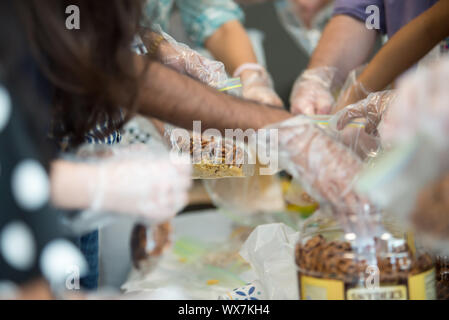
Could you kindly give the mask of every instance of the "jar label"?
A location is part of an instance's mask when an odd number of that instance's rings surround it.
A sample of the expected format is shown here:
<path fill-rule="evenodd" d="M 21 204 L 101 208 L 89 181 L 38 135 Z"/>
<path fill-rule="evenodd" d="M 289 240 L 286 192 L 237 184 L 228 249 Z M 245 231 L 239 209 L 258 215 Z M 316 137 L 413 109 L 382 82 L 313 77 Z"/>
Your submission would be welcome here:
<path fill-rule="evenodd" d="M 375 288 L 359 288 L 349 289 L 346 296 L 347 300 L 407 300 L 407 287 L 403 285 L 397 286 L 383 286 Z"/>
<path fill-rule="evenodd" d="M 301 276 L 301 300 L 344 300 L 344 285 L 343 281 L 336 280 L 322 279 L 306 276 Z"/>
<path fill-rule="evenodd" d="M 425 272 L 409 277 L 408 283 L 409 289 L 410 300 L 436 300 L 436 280 L 435 269 L 432 269 Z"/>
<path fill-rule="evenodd" d="M 344 281 L 319 278 L 301 275 L 300 280 L 300 298 L 303 300 L 392 300 L 432 300 L 436 299 L 436 281 L 435 268 L 413 276 L 408 277 L 408 283 L 403 285 L 382 286 L 375 288 L 353 288 L 349 289 L 345 286 Z"/>

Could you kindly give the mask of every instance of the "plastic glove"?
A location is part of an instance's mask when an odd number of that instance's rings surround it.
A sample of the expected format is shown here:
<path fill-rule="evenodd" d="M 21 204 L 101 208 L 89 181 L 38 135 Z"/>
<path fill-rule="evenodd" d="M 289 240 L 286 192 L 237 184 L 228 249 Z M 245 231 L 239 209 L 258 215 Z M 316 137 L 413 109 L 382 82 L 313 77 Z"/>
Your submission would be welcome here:
<path fill-rule="evenodd" d="M 169 156 L 153 155 L 150 150 L 142 146 L 137 147 L 122 149 L 114 148 L 114 156 L 95 165 L 94 173 L 86 184 L 92 196 L 91 201 L 91 211 L 114 212 L 134 216 L 157 223 L 167 221 L 183 208 L 187 201 L 188 196 L 187 192 L 191 184 L 190 173 L 190 166 L 181 161 L 175 163 L 171 161 Z"/>
<path fill-rule="evenodd" d="M 294 114 L 304 114 L 308 115 L 319 114 L 329 114 L 335 102 L 331 89 L 336 72 L 336 68 L 328 67 L 323 67 L 321 68 L 311 69 L 304 71 L 302 75 L 296 80 L 290 97 L 291 111 Z"/>
<path fill-rule="evenodd" d="M 364 118 L 366 121 L 365 129 L 366 133 L 378 135 L 377 128 L 383 117 L 384 113 L 394 102 L 396 95 L 395 91 L 383 91 L 370 94 L 367 98 L 345 108 L 336 114 L 331 121 L 335 123 L 338 130 L 341 130 L 352 121 L 359 118 Z"/>
<path fill-rule="evenodd" d="M 243 88 L 243 97 L 246 99 L 253 100 L 265 104 L 281 107 L 283 106 L 283 102 L 275 92 L 273 86 L 273 82 L 269 74 L 264 67 L 257 64 L 247 63 L 240 66 L 233 75 L 235 77 L 240 77 Z"/>
<path fill-rule="evenodd" d="M 336 103 L 333 108 L 332 113 L 336 113 L 348 106 L 351 105 L 368 97 L 372 92 L 365 87 L 362 82 L 358 81 L 359 77 L 365 69 L 366 65 L 363 65 L 353 70 L 348 74 L 347 78 L 340 91 L 340 94 L 338 98 Z"/>
<path fill-rule="evenodd" d="M 215 87 L 220 83 L 228 79 L 223 62 L 211 60 L 201 55 L 184 44 L 178 42 L 159 28 L 156 27 L 155 32 L 150 32 L 144 35 L 144 39 L 154 42 L 157 37 L 161 36 L 165 39 L 159 45 L 156 54 L 159 61 L 165 65 L 169 66 L 177 71 L 188 75 L 210 86 Z"/>
<path fill-rule="evenodd" d="M 278 129 L 279 149 L 279 163 L 280 167 L 290 173 L 294 178 L 299 180 L 309 194 L 322 203 L 330 204 L 334 208 L 339 220 L 347 230 L 357 230 L 361 232 L 367 227 L 366 220 L 357 219 L 353 217 L 366 214 L 366 208 L 371 209 L 368 202 L 354 191 L 353 184 L 357 175 L 362 167 L 362 161 L 352 152 L 342 144 L 313 124 L 305 116 L 298 116 L 277 125 L 272 126 L 268 129 Z"/>

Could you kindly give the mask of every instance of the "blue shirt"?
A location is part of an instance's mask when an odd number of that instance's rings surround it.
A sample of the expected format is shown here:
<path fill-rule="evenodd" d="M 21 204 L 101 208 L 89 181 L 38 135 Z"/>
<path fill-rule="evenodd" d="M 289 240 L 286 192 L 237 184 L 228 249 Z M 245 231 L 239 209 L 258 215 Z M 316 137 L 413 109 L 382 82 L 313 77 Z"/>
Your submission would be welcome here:
<path fill-rule="evenodd" d="M 348 15 L 360 21 L 365 22 L 372 13 L 366 13 L 366 8 L 371 5 L 376 5 L 379 9 L 380 17 L 380 30 L 383 34 L 387 34 L 390 38 L 405 25 L 435 4 L 439 0 L 336 0 L 334 6 L 334 15 L 342 14 L 344 15 Z"/>

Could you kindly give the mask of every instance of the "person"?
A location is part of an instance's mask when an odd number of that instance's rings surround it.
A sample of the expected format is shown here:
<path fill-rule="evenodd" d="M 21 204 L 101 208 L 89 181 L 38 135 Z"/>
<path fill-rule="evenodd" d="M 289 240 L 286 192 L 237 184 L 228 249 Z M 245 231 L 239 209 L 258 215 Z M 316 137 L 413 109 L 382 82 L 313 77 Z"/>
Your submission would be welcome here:
<path fill-rule="evenodd" d="M 448 86 L 449 72 L 449 57 L 446 56 L 432 64 L 414 72 L 409 72 L 398 81 L 396 97 L 385 111 L 378 115 L 379 121 L 372 124 L 377 126 L 380 138 L 385 147 L 384 154 L 375 165 L 361 172 L 361 183 L 357 188 L 367 197 L 406 225 L 410 225 L 414 229 L 415 235 L 421 239 L 434 251 L 443 250 L 447 254 L 448 225 L 447 212 L 448 199 L 447 187 L 449 167 L 449 145 L 446 137 L 449 133 L 449 109 L 447 103 L 449 96 Z"/>
<path fill-rule="evenodd" d="M 45 276 L 50 285 L 65 283 L 67 267 L 72 263 L 86 267 L 83 259 L 67 236 L 62 224 L 58 222 L 61 214 L 53 206 L 65 209 L 89 209 L 101 212 L 106 211 L 135 216 L 146 221 L 161 222 L 171 218 L 185 205 L 190 181 L 190 168 L 170 163 L 168 155 L 164 158 L 156 155 L 144 148 L 137 150 L 122 148 L 113 150 L 113 158 L 96 160 L 88 162 L 60 160 L 52 161 L 57 155 L 57 148 L 46 138 L 51 116 L 47 101 L 41 97 L 40 88 L 34 80 L 33 66 L 35 62 L 30 58 L 28 46 L 23 38 L 23 25 L 19 27 L 19 16 L 14 3 L 6 1 L 2 3 L 2 26 L 0 36 L 2 43 L 10 43 L 0 49 L 0 61 L 2 72 L 0 80 L 0 162 L 2 171 L 0 187 L 2 203 L 7 211 L 1 215 L 0 226 L 2 236 L 0 265 L 2 285 L 8 286 L 6 297 L 31 298 L 50 298 L 49 285 L 41 278 Z M 62 263 L 55 255 L 65 254 L 66 260 Z M 123 171 L 127 172 L 128 179 L 122 178 Z M 79 275 L 86 274 L 85 269 Z M 53 246 L 59 249 L 55 252 Z"/>
<path fill-rule="evenodd" d="M 449 37 L 449 1 L 445 0 L 441 0 L 432 7 L 413 20 L 396 33 L 371 61 L 356 80 L 342 94 L 343 98 L 339 100 L 333 111 L 337 112 L 345 107 L 363 99 L 371 92 L 381 91 L 393 84 L 396 79 L 404 72 L 420 61 L 435 48 L 437 52 L 434 55 L 434 60 L 439 59 L 443 53 L 448 51 L 446 47 L 438 45 Z M 414 50 L 410 50 L 410 43 L 414 43 Z"/>
<path fill-rule="evenodd" d="M 244 98 L 276 106 L 282 107 L 283 103 L 274 90 L 271 77 L 265 68 L 257 62 L 257 58 L 249 37 L 241 23 L 244 17 L 243 12 L 233 0 L 206 1 L 186 0 L 166 0 L 162 1 L 146 0 L 144 26 L 149 28 L 159 24 L 165 32 L 170 33 L 170 21 L 175 5 L 179 10 L 185 31 L 195 47 L 207 49 L 214 58 L 224 63 L 227 72 L 234 77 L 241 77 Z"/>
<path fill-rule="evenodd" d="M 307 69 L 298 78 L 293 87 L 290 99 L 291 109 L 294 114 L 330 114 L 335 102 L 334 96 L 336 87 L 344 82 L 349 72 L 366 63 L 373 51 L 376 39 L 379 33 L 386 34 L 391 38 L 402 27 L 435 4 L 437 0 L 420 1 L 416 0 L 408 1 L 389 1 L 379 0 L 373 1 L 363 0 L 359 1 L 347 0 L 335 0 L 334 5 L 334 15 L 326 27 L 318 45 L 312 56 Z M 366 28 L 366 22 L 371 13 L 366 13 L 367 6 L 375 5 L 379 10 L 379 30 Z"/>
<path fill-rule="evenodd" d="M 224 94 L 192 78 L 160 63 L 150 55 L 136 55 L 129 49 L 137 32 L 146 33 L 139 25 L 140 12 L 140 1 L 114 0 L 114 5 L 84 0 L 74 1 L 83 13 L 81 22 L 84 27 L 75 32 L 65 29 L 64 3 L 58 2 L 42 2 L 35 0 L 21 1 L 25 12 L 32 13 L 31 20 L 26 21 L 31 42 L 36 51 L 41 67 L 59 92 L 57 110 L 66 115 L 67 126 L 75 141 L 83 141 L 86 132 L 103 118 L 102 112 L 117 120 L 118 127 L 136 113 L 192 131 L 194 120 L 201 120 L 202 130 L 212 128 L 224 133 L 226 129 L 237 129 L 284 128 L 279 131 L 280 148 L 279 153 L 283 155 L 282 168 L 303 176 L 316 188 L 322 190 L 323 198 L 335 201 L 340 195 L 333 186 L 338 183 L 344 190 L 356 174 L 359 161 L 356 156 L 337 141 L 302 118 L 290 121 L 293 116 L 286 110 Z M 110 25 L 123 26 L 122 38 L 117 39 L 116 34 L 111 31 Z M 190 53 L 179 57 L 185 64 L 191 66 Z M 163 38 L 154 45 L 157 50 L 168 43 Z M 193 60 L 195 68 L 205 68 L 200 60 Z M 356 196 L 350 195 L 347 200 L 350 204 L 358 201 Z M 318 157 L 324 166 L 310 165 Z M 117 23 L 127 13 L 126 24 Z M 300 142 L 303 147 L 298 154 L 296 144 Z M 322 175 L 322 167 L 332 172 Z M 309 167 L 308 174 L 304 176 L 304 166 Z M 135 17 L 136 24 L 128 23 Z M 120 118 L 120 108 L 125 116 Z M 104 19 L 96 19 L 100 13 Z M 191 50 L 181 45 L 182 50 Z"/>

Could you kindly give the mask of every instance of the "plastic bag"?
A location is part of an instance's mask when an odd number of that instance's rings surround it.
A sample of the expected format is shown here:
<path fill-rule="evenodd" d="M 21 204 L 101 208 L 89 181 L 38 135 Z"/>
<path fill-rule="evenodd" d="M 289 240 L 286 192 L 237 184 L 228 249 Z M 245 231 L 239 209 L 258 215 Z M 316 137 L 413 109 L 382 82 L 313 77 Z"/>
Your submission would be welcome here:
<path fill-rule="evenodd" d="M 169 141 L 171 154 L 178 155 L 188 156 L 193 166 L 192 179 L 213 179 L 231 177 L 241 177 L 252 176 L 254 173 L 255 158 L 251 150 L 241 141 L 223 138 L 220 133 L 207 135 L 194 132 L 190 132 L 186 130 L 166 125 L 165 134 Z"/>
<path fill-rule="evenodd" d="M 237 213 L 240 215 L 253 215 L 263 213 L 271 213 L 285 210 L 285 203 L 283 197 L 282 187 L 278 177 L 275 175 L 261 175 L 255 174 L 249 177 L 211 180 L 204 181 L 205 187 L 214 205 L 226 211 Z M 256 165 L 255 172 L 258 172 L 258 165 Z"/>
<path fill-rule="evenodd" d="M 294 249 L 299 237 L 299 232 L 296 232 L 283 224 L 268 224 L 257 227 L 248 238 L 240 251 L 240 255 L 250 264 L 252 269 L 255 273 L 255 279 L 245 287 L 237 289 L 222 296 L 222 299 L 229 299 L 237 300 L 240 298 L 245 299 L 292 300 L 298 300 L 298 291 L 296 275 L 296 267 L 294 261 Z"/>
<path fill-rule="evenodd" d="M 332 206 L 337 215 L 337 218 L 348 233 L 356 231 L 364 236 L 370 236 L 376 229 L 376 221 L 378 214 L 369 201 L 356 192 L 354 186 L 358 175 L 363 166 L 362 160 L 348 148 L 337 140 L 333 134 L 318 126 L 306 116 L 298 116 L 278 124 L 270 126 L 267 129 L 277 129 L 279 142 L 279 165 L 296 179 L 305 188 L 306 192 L 320 203 Z M 368 219 L 373 224 L 365 223 Z"/>
<path fill-rule="evenodd" d="M 362 160 L 367 161 L 377 156 L 381 150 L 381 142 L 379 137 L 366 133 L 365 130 L 366 121 L 363 119 L 356 119 L 352 121 L 342 130 L 337 130 L 336 120 L 337 120 L 336 116 L 324 115 L 316 115 L 314 116 L 307 116 L 308 119 L 319 126 L 329 134 L 333 136 L 336 140 L 341 142 L 347 146 L 351 150 L 359 156 Z"/>

